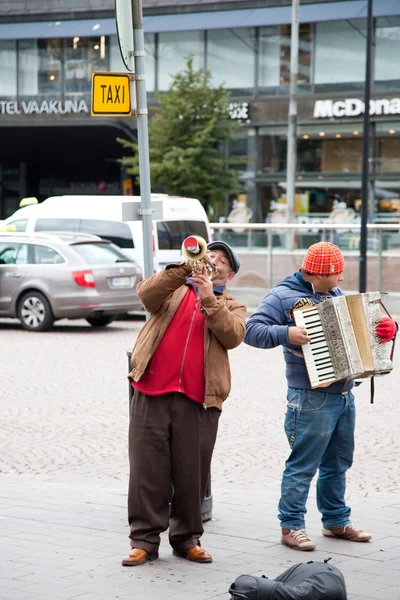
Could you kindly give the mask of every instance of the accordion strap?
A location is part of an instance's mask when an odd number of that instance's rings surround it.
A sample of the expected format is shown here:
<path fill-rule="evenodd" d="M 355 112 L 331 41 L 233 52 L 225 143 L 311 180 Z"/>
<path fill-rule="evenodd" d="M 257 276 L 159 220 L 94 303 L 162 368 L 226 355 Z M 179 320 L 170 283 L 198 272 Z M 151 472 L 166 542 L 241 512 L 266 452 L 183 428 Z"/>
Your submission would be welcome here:
<path fill-rule="evenodd" d="M 375 387 L 374 376 L 372 376 L 370 380 L 370 403 L 373 404 L 374 402 Z"/>

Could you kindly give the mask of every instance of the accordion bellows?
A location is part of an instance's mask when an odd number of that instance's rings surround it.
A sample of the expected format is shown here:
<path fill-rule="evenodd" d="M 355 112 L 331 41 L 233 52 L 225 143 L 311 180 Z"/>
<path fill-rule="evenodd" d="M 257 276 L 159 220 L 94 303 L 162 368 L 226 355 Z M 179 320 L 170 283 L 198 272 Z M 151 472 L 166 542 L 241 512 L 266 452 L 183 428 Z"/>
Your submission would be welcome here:
<path fill-rule="evenodd" d="M 296 326 L 304 326 L 311 341 L 302 347 L 304 357 L 312 388 L 326 387 L 338 381 L 349 379 L 370 377 L 389 373 L 393 368 L 391 357 L 392 342 L 381 344 L 376 334 L 376 327 L 381 317 L 387 315 L 382 303 L 379 291 L 362 294 L 354 294 L 329 298 L 316 306 L 297 309 L 293 313 Z"/>

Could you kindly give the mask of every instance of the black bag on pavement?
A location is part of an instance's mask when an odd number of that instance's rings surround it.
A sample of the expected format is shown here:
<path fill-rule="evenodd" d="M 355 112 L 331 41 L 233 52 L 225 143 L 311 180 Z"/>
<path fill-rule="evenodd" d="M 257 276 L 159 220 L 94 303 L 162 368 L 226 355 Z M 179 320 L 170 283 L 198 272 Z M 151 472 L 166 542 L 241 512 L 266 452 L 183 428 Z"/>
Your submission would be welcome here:
<path fill-rule="evenodd" d="M 340 570 L 333 566 L 327 564 L 328 560 L 321 562 L 312 562 L 295 564 L 277 577 L 271 580 L 264 576 L 241 575 L 234 581 L 229 590 L 232 600 L 347 600 L 347 593 L 343 575 Z"/>

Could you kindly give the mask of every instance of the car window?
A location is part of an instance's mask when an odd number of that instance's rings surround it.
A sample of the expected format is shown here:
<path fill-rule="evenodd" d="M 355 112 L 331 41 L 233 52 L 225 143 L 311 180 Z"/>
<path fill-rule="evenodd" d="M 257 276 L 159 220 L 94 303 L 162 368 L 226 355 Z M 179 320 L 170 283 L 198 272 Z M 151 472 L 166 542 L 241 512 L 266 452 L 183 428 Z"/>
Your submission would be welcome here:
<path fill-rule="evenodd" d="M 12 230 L 18 232 L 25 232 L 26 230 L 27 225 L 28 221 L 27 219 L 20 219 L 8 223 L 7 225 L 8 227 L 12 227 Z"/>
<path fill-rule="evenodd" d="M 35 225 L 35 231 L 43 231 L 47 232 L 58 231 L 62 231 L 79 232 L 79 219 L 68 219 L 46 218 L 42 219 L 37 219 Z"/>
<path fill-rule="evenodd" d="M 89 219 L 70 219 L 45 218 L 36 220 L 35 231 L 65 231 L 89 233 L 97 235 L 110 241 L 122 248 L 134 248 L 134 243 L 130 227 L 124 222 Z"/>
<path fill-rule="evenodd" d="M 18 243 L 10 242 L 0 242 L 0 264 L 27 264 L 28 260 L 28 256 L 27 245 Z"/>
<path fill-rule="evenodd" d="M 34 264 L 46 265 L 51 264 L 60 264 L 65 262 L 64 258 L 55 250 L 53 248 L 43 245 L 35 244 L 31 244 L 31 251 L 32 253 L 31 258 L 31 262 Z"/>
<path fill-rule="evenodd" d="M 131 260 L 118 250 L 119 249 L 111 244 L 101 242 L 95 243 L 75 243 L 70 246 L 85 259 L 87 263 L 92 265 L 97 264 L 124 262 L 132 262 Z"/>
<path fill-rule="evenodd" d="M 80 227 L 79 231 L 82 232 L 95 234 L 112 242 L 121 248 L 134 248 L 134 243 L 130 226 L 123 222 L 85 219 L 80 219 Z"/>
<path fill-rule="evenodd" d="M 160 250 L 180 249 L 185 238 L 191 235 L 199 235 L 205 239 L 208 243 L 208 236 L 206 224 L 202 221 L 157 221 L 158 245 Z"/>

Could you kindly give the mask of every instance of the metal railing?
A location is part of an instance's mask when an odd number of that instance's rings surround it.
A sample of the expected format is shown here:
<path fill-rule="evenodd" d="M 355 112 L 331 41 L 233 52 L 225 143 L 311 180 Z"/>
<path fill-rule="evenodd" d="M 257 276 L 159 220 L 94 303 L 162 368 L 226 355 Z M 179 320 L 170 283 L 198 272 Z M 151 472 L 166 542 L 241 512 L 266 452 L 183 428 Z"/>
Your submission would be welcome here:
<path fill-rule="evenodd" d="M 270 289 L 273 284 L 273 262 L 274 248 L 280 252 L 288 252 L 287 247 L 294 247 L 294 253 L 303 252 L 312 243 L 319 241 L 330 241 L 337 244 L 345 254 L 358 256 L 360 224 L 339 224 L 323 223 L 301 224 L 244 223 L 210 223 L 215 239 L 223 239 L 238 250 L 261 252 L 267 251 L 268 257 L 268 284 Z M 383 256 L 400 256 L 400 224 L 389 224 L 368 224 L 368 250 L 367 255 L 377 257 L 377 278 L 378 290 L 382 290 L 383 276 Z M 258 245 L 254 244 L 254 232 L 260 232 L 265 235 L 258 239 Z M 307 236 L 305 246 L 302 245 L 302 236 Z M 385 235 L 390 234 L 394 239 L 389 242 Z M 278 243 L 274 243 L 274 236 L 279 236 Z M 346 238 L 342 238 L 345 233 L 351 234 Z M 287 245 L 290 238 L 290 246 Z"/>

